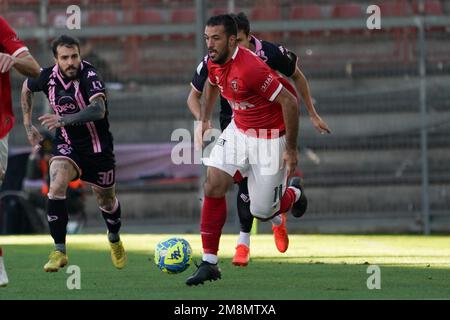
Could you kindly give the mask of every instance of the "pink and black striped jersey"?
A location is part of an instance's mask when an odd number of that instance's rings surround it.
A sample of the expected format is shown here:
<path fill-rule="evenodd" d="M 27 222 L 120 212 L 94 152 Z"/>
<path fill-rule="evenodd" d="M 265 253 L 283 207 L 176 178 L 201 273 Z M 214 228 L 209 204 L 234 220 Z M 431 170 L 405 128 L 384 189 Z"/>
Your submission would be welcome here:
<path fill-rule="evenodd" d="M 34 79 L 28 78 L 27 83 L 28 89 L 33 92 L 37 92 L 42 91 L 47 97 L 54 112 L 60 116 L 76 113 L 88 107 L 88 106 L 95 97 L 103 96 L 105 100 L 106 110 L 105 118 L 99 120 L 58 128 L 56 134 L 63 138 L 65 142 L 73 147 L 77 152 L 98 154 L 106 150 L 112 150 L 112 136 L 109 130 L 108 114 L 106 92 L 104 82 L 100 78 L 95 68 L 86 61 L 82 61 L 77 79 L 73 80 L 65 78 L 56 65 L 42 70 L 39 78 Z"/>

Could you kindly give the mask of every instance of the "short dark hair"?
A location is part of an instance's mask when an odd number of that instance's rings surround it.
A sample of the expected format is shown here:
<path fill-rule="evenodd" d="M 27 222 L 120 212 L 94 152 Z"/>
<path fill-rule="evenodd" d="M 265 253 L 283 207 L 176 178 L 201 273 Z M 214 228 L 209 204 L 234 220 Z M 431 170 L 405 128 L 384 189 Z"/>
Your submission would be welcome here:
<path fill-rule="evenodd" d="M 236 21 L 238 32 L 240 31 L 244 31 L 244 33 L 248 36 L 250 33 L 250 23 L 247 17 L 244 12 L 241 12 L 236 15 L 237 14 L 231 14 L 231 15 L 234 19 Z"/>
<path fill-rule="evenodd" d="M 80 50 L 80 44 L 79 40 L 73 37 L 66 35 L 61 35 L 61 36 L 54 40 L 51 45 L 53 54 L 56 59 L 57 55 L 57 48 L 60 46 L 73 47 L 77 47 L 79 52 Z"/>
<path fill-rule="evenodd" d="M 215 16 L 209 18 L 206 24 L 208 26 L 214 26 L 223 25 L 226 33 L 228 37 L 233 35 L 237 37 L 237 25 L 235 19 L 229 14 L 224 14 Z"/>

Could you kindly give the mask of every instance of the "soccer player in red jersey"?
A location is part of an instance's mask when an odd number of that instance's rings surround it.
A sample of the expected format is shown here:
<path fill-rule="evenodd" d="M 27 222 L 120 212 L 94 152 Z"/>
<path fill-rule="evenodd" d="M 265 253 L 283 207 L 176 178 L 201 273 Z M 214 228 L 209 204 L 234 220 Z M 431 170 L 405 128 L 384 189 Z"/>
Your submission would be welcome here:
<path fill-rule="evenodd" d="M 234 18 L 238 27 L 237 41 L 239 45 L 251 50 L 272 69 L 293 81 L 297 90 L 301 95 L 313 125 L 321 133 L 331 133 L 327 124 L 319 115 L 314 106 L 307 79 L 298 67 L 298 58 L 296 54 L 281 45 L 258 39 L 250 33 L 250 23 L 246 15 L 242 12 L 236 15 L 231 14 Z M 239 191 L 237 194 L 237 209 L 240 225 L 240 232 L 232 264 L 238 266 L 244 266 L 248 265 L 250 257 L 250 234 L 254 218 L 250 212 L 250 204 L 248 195 L 247 178 L 238 183 Z M 207 54 L 199 64 L 193 76 L 191 83 L 191 89 L 187 101 L 188 107 L 196 119 L 200 120 L 201 100 L 204 86 L 208 77 L 207 65 L 209 58 Z M 228 102 L 224 97 L 220 96 L 220 127 L 223 132 L 232 120 L 232 108 Z M 288 249 L 289 239 L 282 229 L 273 226 L 275 243 L 278 250 L 283 253 Z M 304 191 L 302 188 L 302 200 L 304 204 L 304 210 L 299 212 L 298 218 L 302 216 L 306 210 L 307 206 L 307 199 Z"/>
<path fill-rule="evenodd" d="M 287 187 L 287 178 L 294 173 L 298 162 L 297 145 L 299 118 L 298 103 L 295 90 L 290 83 L 267 66 L 259 57 L 249 50 L 237 45 L 237 24 L 231 15 L 219 15 L 209 19 L 205 29 L 205 39 L 207 44 L 209 57 L 208 66 L 208 81 L 205 90 L 205 109 L 201 116 L 202 123 L 196 128 L 195 137 L 197 146 L 201 145 L 205 131 L 209 128 L 209 121 L 214 102 L 220 94 L 227 99 L 233 110 L 234 118 L 219 138 L 210 155 L 204 162 L 208 167 L 206 181 L 204 185 L 204 199 L 201 218 L 201 233 L 203 249 L 202 262 L 196 271 L 186 281 L 186 285 L 197 285 L 209 280 L 218 280 L 221 276 L 217 255 L 221 233 L 226 217 L 226 207 L 225 194 L 231 184 L 247 176 L 250 202 L 250 210 L 253 216 L 264 221 L 270 220 L 272 224 L 285 229 L 286 217 L 282 212 L 301 209 L 299 180 Z"/>
<path fill-rule="evenodd" d="M 4 18 L 0 16 L 0 188 L 7 168 L 8 152 L 8 135 L 14 124 L 14 116 L 12 108 L 11 87 L 9 75 L 9 70 L 13 67 L 22 74 L 29 77 L 38 77 L 40 72 L 40 67 L 30 53 L 28 49 L 23 42 L 19 39 L 17 35 Z M 6 271 L 4 267 L 1 247 L 0 250 L 0 286 L 6 286 L 8 282 Z"/>

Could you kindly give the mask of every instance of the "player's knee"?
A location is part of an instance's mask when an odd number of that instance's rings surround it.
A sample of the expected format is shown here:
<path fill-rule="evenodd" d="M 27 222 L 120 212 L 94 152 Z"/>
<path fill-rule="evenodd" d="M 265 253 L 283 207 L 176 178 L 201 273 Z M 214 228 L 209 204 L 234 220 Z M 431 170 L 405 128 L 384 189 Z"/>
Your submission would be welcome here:
<path fill-rule="evenodd" d="M 106 198 L 99 198 L 99 206 L 102 210 L 107 211 L 113 211 L 116 206 L 116 199 L 114 196 L 113 198 L 109 197 L 104 197 Z"/>
<path fill-rule="evenodd" d="M 205 196 L 212 197 L 220 197 L 225 196 L 227 187 L 226 186 L 223 182 L 217 180 L 215 181 L 211 179 L 207 179 L 204 184 L 204 190 Z"/>
<path fill-rule="evenodd" d="M 67 184 L 55 182 L 50 184 L 48 195 L 49 199 L 62 199 L 66 197 Z"/>

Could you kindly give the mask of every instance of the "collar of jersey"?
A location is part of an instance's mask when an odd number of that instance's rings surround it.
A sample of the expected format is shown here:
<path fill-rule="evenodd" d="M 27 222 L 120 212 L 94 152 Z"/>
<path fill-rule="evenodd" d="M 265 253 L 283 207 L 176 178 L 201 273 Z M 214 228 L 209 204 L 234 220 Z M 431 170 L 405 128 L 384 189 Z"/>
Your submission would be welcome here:
<path fill-rule="evenodd" d="M 255 45 L 255 52 L 257 52 L 261 50 L 262 48 L 262 42 L 254 36 L 252 34 L 251 36 L 251 40 L 249 41 Z"/>
<path fill-rule="evenodd" d="M 239 46 L 237 46 L 234 53 L 233 52 L 232 59 L 234 60 L 237 55 L 237 54 L 239 50 Z"/>

